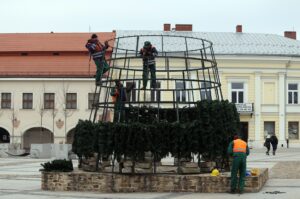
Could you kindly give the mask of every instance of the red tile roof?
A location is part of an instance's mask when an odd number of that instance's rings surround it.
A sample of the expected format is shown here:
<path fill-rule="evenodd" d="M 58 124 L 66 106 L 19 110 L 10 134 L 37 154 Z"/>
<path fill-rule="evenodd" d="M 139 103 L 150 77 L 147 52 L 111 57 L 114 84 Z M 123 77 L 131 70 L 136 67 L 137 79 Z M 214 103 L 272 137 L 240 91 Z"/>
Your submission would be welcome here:
<path fill-rule="evenodd" d="M 85 46 L 86 42 L 90 37 L 92 33 L 11 33 L 6 34 L 0 34 L 0 52 L 20 52 L 43 51 L 86 51 Z M 98 37 L 101 42 L 111 39 L 115 37 L 115 32 L 102 32 L 100 33 L 96 33 Z"/>
<path fill-rule="evenodd" d="M 0 77 L 92 77 L 95 73 L 95 66 L 93 60 L 91 60 L 89 68 L 89 56 L 85 47 L 86 42 L 92 34 L 88 33 L 45 33 L 22 33 L 18 34 L 0 34 Z M 96 33 L 102 42 L 115 37 L 115 33 L 111 32 L 112 33 Z M 58 52 L 61 54 L 55 57 L 51 52 Z M 21 52 L 27 52 L 28 56 L 21 56 Z M 114 43 L 110 43 L 111 47 Z"/>
<path fill-rule="evenodd" d="M 93 76 L 95 73 L 95 66 L 93 60 L 92 60 L 89 68 L 89 56 L 83 56 L 85 55 L 77 56 L 73 56 L 68 56 L 0 56 L 0 77 L 84 77 Z"/>

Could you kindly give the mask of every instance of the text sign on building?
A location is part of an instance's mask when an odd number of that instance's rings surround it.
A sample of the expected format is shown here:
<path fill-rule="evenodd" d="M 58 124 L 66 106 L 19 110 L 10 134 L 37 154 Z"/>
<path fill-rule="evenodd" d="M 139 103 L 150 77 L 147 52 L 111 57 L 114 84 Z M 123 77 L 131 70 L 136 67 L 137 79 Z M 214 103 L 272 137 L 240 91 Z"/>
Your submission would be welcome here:
<path fill-rule="evenodd" d="M 241 113 L 253 113 L 253 104 L 251 103 L 237 103 L 239 104 L 235 104 L 238 112 Z"/>

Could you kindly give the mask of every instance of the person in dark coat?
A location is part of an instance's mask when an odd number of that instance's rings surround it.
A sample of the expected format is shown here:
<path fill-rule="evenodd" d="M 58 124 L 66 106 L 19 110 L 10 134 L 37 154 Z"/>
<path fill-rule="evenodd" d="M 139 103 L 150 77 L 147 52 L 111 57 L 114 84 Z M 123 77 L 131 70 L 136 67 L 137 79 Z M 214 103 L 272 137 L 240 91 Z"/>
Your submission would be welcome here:
<path fill-rule="evenodd" d="M 115 87 L 111 89 L 111 93 L 110 94 L 112 97 L 112 101 L 114 104 L 114 117 L 113 121 L 116 122 L 123 122 L 125 118 L 125 103 L 127 100 L 127 96 L 130 95 L 131 90 L 134 88 L 134 84 L 132 84 L 132 86 L 127 88 L 123 86 L 123 85 L 120 80 L 115 80 Z"/>
<path fill-rule="evenodd" d="M 145 41 L 144 43 L 144 47 L 141 49 L 139 53 L 140 55 L 143 59 L 143 85 L 142 89 L 146 89 L 148 80 L 149 72 L 150 69 L 151 77 L 151 88 L 156 88 L 156 63 L 155 58 L 158 54 L 158 52 L 154 46 L 152 45 L 150 41 Z"/>
<path fill-rule="evenodd" d="M 269 155 L 271 140 L 271 136 L 269 135 L 268 134 L 264 143 L 264 146 L 267 148 L 266 155 Z"/>
<path fill-rule="evenodd" d="M 277 148 L 278 143 L 278 139 L 277 139 L 276 135 L 272 135 L 270 139 L 271 141 L 270 140 L 272 147 L 273 151 L 273 155 L 275 155 Z"/>

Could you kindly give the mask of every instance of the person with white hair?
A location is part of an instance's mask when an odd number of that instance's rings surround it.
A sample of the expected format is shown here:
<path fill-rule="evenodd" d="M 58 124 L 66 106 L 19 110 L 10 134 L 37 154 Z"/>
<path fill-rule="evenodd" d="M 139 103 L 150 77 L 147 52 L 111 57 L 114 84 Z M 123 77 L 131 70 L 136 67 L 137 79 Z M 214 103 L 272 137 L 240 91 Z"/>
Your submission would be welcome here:
<path fill-rule="evenodd" d="M 266 137 L 264 144 L 265 147 L 267 148 L 266 155 L 269 155 L 271 140 L 271 136 L 268 134 Z"/>

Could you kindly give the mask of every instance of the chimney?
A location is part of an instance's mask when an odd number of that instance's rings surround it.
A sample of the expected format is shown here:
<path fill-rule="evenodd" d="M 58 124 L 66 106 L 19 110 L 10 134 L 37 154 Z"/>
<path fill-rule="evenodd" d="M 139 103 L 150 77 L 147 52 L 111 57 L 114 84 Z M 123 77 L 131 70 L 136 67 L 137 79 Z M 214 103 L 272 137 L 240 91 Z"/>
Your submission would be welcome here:
<path fill-rule="evenodd" d="M 236 33 L 242 33 L 242 25 L 237 25 L 236 28 Z"/>
<path fill-rule="evenodd" d="M 164 31 L 171 31 L 171 24 L 164 24 Z"/>
<path fill-rule="evenodd" d="M 175 26 L 175 30 L 178 31 L 192 31 L 192 24 L 176 24 Z"/>
<path fill-rule="evenodd" d="M 296 31 L 285 31 L 284 33 L 284 37 L 285 37 L 296 40 L 296 35 L 297 35 Z"/>

